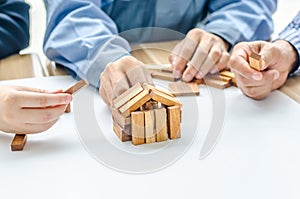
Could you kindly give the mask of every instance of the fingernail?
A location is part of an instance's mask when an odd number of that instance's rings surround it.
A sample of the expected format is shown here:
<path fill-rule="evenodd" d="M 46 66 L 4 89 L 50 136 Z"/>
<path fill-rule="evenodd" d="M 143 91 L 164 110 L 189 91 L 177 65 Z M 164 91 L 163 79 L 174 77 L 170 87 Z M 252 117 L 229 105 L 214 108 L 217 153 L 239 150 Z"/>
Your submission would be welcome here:
<path fill-rule="evenodd" d="M 279 77 L 279 72 L 277 71 L 273 73 L 275 74 L 274 75 L 273 80 L 277 80 Z"/>
<path fill-rule="evenodd" d="M 181 78 L 181 73 L 179 71 L 175 70 L 173 72 L 175 78 Z"/>
<path fill-rule="evenodd" d="M 184 75 L 183 79 L 185 79 L 183 80 L 188 82 L 191 81 L 193 77 L 192 76 L 192 75 L 188 73 L 189 74 Z"/>
<path fill-rule="evenodd" d="M 199 79 L 203 78 L 203 73 L 199 71 L 196 76 L 197 79 Z"/>
<path fill-rule="evenodd" d="M 261 73 L 255 73 L 252 75 L 252 79 L 257 80 L 261 80 L 262 78 L 262 77 Z"/>

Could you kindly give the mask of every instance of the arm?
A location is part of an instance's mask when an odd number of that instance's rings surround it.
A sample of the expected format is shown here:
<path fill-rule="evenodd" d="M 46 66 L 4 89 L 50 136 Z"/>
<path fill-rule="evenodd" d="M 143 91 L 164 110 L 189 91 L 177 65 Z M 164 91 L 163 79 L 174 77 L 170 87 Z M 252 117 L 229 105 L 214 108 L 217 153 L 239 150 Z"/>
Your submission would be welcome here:
<path fill-rule="evenodd" d="M 293 47 L 296 54 L 296 58 L 291 71 L 290 72 L 290 76 L 299 75 L 300 73 L 300 61 L 299 63 L 300 57 L 300 15 L 300 10 L 297 15 L 293 20 L 279 35 L 277 39 L 279 39 L 287 41 Z"/>
<path fill-rule="evenodd" d="M 28 46 L 29 42 L 29 7 L 24 1 L 20 0 L 2 0 L 0 3 L 0 59 L 19 52 L 19 51 Z"/>
<path fill-rule="evenodd" d="M 129 54 L 130 48 L 127 41 L 117 35 L 118 31 L 115 23 L 101 10 L 102 2 L 105 1 L 93 0 L 88 1 L 74 0 L 46 0 L 45 3 L 47 10 L 48 17 L 47 24 L 47 28 L 45 36 L 44 47 L 45 54 L 52 60 L 64 66 L 73 71 L 81 78 L 85 78 L 94 86 L 99 86 L 99 79 L 101 72 L 103 72 L 107 64 L 125 55 Z"/>
<path fill-rule="evenodd" d="M 206 22 L 202 27 L 199 23 L 199 27 L 207 31 L 215 34 L 221 36 L 225 40 L 232 46 L 237 43 L 243 41 L 268 40 L 273 31 L 273 27 L 272 14 L 275 12 L 277 4 L 277 0 L 255 0 L 251 1 L 231 0 L 226 0 L 222 1 L 218 0 L 212 0 L 209 7 L 210 14 Z"/>

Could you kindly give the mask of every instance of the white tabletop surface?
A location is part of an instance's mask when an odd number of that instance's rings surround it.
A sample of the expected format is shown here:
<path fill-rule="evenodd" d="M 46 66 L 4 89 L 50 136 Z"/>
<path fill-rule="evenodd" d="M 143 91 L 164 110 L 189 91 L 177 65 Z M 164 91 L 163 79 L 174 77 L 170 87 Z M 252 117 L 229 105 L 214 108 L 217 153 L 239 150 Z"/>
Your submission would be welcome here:
<path fill-rule="evenodd" d="M 299 123 L 300 113 L 300 106 L 280 92 L 275 91 L 266 100 L 258 101 L 247 98 L 236 88 L 226 89 L 224 106 L 225 114 L 224 122 L 220 123 L 222 127 L 222 134 L 214 150 L 205 159 L 199 159 L 200 150 L 211 123 L 214 114 L 211 99 L 213 89 L 201 88 L 201 93 L 199 97 L 191 97 L 179 98 L 183 105 L 182 139 L 164 143 L 145 145 L 134 147 L 131 143 L 120 143 L 112 131 L 111 114 L 93 88 L 89 87 L 76 94 L 74 101 L 72 113 L 63 115 L 56 125 L 46 132 L 35 135 L 29 135 L 27 144 L 23 152 L 10 152 L 10 145 L 13 135 L 0 133 L 0 198 L 52 198 L 163 198 L 248 199 L 258 198 L 287 199 L 300 198 L 300 127 Z M 71 77 L 51 77 L 46 78 L 9 81 L 1 82 L 0 84 L 13 84 L 32 85 L 51 89 L 66 88 L 75 82 Z M 86 126 L 86 132 L 82 132 L 81 126 L 88 124 L 81 121 L 92 120 L 96 117 L 99 133 L 105 137 L 90 133 L 95 132 L 93 126 Z M 167 164 L 166 150 L 178 155 L 172 163 Z M 84 111 L 80 106 L 91 101 L 94 112 L 86 115 L 89 105 Z M 152 167 L 160 162 L 166 165 L 160 165 L 162 169 Z M 78 101 L 90 96 L 94 96 L 86 102 Z M 119 160 L 119 166 L 112 166 L 114 160 Z M 129 160 L 118 154 L 127 153 Z M 133 170 L 137 171 L 141 174 L 132 174 Z M 112 146 L 119 150 L 114 152 Z M 131 165 L 137 161 L 136 167 Z M 150 166 L 148 160 L 153 161 Z"/>

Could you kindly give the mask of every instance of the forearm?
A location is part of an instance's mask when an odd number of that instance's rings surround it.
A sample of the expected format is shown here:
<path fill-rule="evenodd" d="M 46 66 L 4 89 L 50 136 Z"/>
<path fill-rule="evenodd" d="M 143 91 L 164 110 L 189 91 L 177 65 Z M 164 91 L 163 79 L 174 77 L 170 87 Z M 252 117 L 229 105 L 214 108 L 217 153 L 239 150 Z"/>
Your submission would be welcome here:
<path fill-rule="evenodd" d="M 68 1 L 60 0 L 48 0 L 46 3 L 49 21 L 45 37 L 44 48 L 45 54 L 52 60 L 68 68 L 81 78 L 86 78 L 92 86 L 99 87 L 99 77 L 105 68 L 107 64 L 129 53 L 130 49 L 128 42 L 121 37 L 117 36 L 118 32 L 115 23 L 100 9 L 101 5 L 101 1 L 86 1 L 72 0 Z"/>
<path fill-rule="evenodd" d="M 0 3 L 0 14 L 1 12 L 0 19 L 0 58 L 3 58 L 12 54 L 18 53 L 21 50 L 28 46 L 29 42 L 29 7 L 24 1 L 18 0 L 11 0 Z"/>
<path fill-rule="evenodd" d="M 300 31 L 300 11 L 297 16 L 294 19 L 279 35 L 277 39 L 281 39 L 287 41 L 293 48 L 294 54 L 295 52 L 294 64 L 290 72 L 290 74 L 291 76 L 300 74 L 300 61 L 299 63 L 300 57 L 300 37 L 299 39 Z"/>
<path fill-rule="evenodd" d="M 273 31 L 273 23 L 271 15 L 276 9 L 277 0 L 266 0 L 244 1 L 234 1 L 228 0 L 222 1 L 212 0 L 209 7 L 211 13 L 204 25 L 199 27 L 209 32 L 216 34 L 220 36 L 229 43 L 233 45 L 241 41 L 264 40 L 269 39 L 271 34 Z"/>

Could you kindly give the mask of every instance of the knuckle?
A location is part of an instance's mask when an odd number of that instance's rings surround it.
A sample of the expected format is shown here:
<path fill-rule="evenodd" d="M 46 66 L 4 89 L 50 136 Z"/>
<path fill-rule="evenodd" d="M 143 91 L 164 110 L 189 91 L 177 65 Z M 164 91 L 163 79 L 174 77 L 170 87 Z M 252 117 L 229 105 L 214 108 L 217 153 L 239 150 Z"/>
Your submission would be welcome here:
<path fill-rule="evenodd" d="M 52 116 L 51 112 L 45 111 L 47 112 L 43 113 L 41 118 L 43 123 L 47 123 L 51 121 L 52 117 Z"/>
<path fill-rule="evenodd" d="M 47 105 L 48 100 L 47 99 L 46 95 L 41 95 L 39 99 L 39 103 L 40 107 L 46 107 Z"/>

